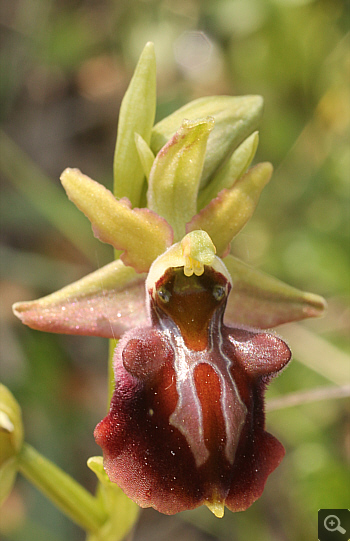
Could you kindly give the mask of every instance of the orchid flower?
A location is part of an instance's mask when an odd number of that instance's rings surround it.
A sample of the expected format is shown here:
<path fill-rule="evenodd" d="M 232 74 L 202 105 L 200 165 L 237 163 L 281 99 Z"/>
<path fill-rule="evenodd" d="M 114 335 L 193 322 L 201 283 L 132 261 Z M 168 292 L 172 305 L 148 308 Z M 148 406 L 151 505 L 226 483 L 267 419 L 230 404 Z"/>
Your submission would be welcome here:
<path fill-rule="evenodd" d="M 147 43 L 121 107 L 114 164 L 114 194 L 76 169 L 66 169 L 60 178 L 69 198 L 91 221 L 95 236 L 113 246 L 118 253 L 115 261 L 57 292 L 35 301 L 14 304 L 14 313 L 29 327 L 51 332 L 121 338 L 114 354 L 115 387 L 109 414 L 95 429 L 96 440 L 103 449 L 105 469 L 111 481 L 116 483 L 141 507 L 154 507 L 167 515 L 206 504 L 216 516 L 222 516 L 225 505 L 233 511 L 246 509 L 261 495 L 267 478 L 283 458 L 284 447 L 264 429 L 263 393 L 268 381 L 287 365 L 291 355 L 288 346 L 274 334 L 263 330 L 288 322 L 321 315 L 326 304 L 321 297 L 300 291 L 247 265 L 230 254 L 230 244 L 253 214 L 262 190 L 272 176 L 272 164 L 262 162 L 250 168 L 258 143 L 257 126 L 263 110 L 260 96 L 214 96 L 195 100 L 153 126 L 155 111 L 155 64 L 153 44 Z"/>

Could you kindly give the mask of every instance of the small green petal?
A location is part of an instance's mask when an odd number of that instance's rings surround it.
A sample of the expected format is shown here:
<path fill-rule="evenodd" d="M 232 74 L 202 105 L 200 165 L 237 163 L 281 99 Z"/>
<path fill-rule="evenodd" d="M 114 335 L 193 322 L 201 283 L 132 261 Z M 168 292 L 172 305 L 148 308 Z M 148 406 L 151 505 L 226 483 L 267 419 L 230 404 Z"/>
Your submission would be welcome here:
<path fill-rule="evenodd" d="M 146 275 L 138 274 L 130 267 L 126 267 L 121 260 L 114 261 L 92 273 L 52 294 L 34 301 L 16 303 L 13 307 L 14 314 L 25 324 L 32 328 L 43 331 L 68 334 L 102 336 L 108 338 L 119 338 L 125 331 L 137 326 L 146 325 L 148 320 L 145 303 L 145 288 L 144 284 Z"/>
<path fill-rule="evenodd" d="M 144 171 L 140 161 L 134 138 L 135 132 L 141 135 L 148 145 L 150 143 L 151 131 L 154 121 L 156 105 L 156 66 L 154 46 L 150 41 L 145 47 L 141 55 L 133 76 L 122 102 L 119 115 L 117 138 L 114 160 L 114 193 L 117 198 L 127 197 L 131 202 L 132 206 L 140 206 L 142 190 L 144 179 Z"/>
<path fill-rule="evenodd" d="M 323 315 L 326 308 L 326 301 L 318 295 L 301 291 L 263 272 L 253 268 L 229 254 L 223 261 L 231 276 L 233 285 L 229 297 L 224 320 L 231 325 L 240 324 L 265 329 L 271 328 L 278 325 L 311 317 L 319 317 Z"/>
<path fill-rule="evenodd" d="M 273 168 L 271 164 L 267 162 L 259 164 L 252 168 L 230 189 L 225 189 L 203 209 L 187 224 L 186 229 L 188 232 L 193 230 L 200 229 L 207 231 L 217 249 L 217 253 L 221 257 L 227 252 L 230 242 L 239 232 L 251 217 L 256 207 L 262 190 L 271 178 Z"/>
<path fill-rule="evenodd" d="M 208 140 L 207 148 L 200 186 L 204 187 L 218 167 L 257 126 L 262 115 L 263 105 L 263 99 L 259 96 L 214 96 L 197 99 L 182 107 L 158 123 L 153 127 L 151 141 L 151 149 L 156 154 L 176 132 L 184 119 L 194 120 L 211 116 L 215 119 L 215 127 Z"/>
<path fill-rule="evenodd" d="M 165 218 L 173 228 L 175 241 L 181 239 L 185 234 L 185 225 L 196 213 L 199 182 L 201 175 L 208 137 L 214 125 L 214 118 L 210 118 L 193 121 L 183 121 L 182 126 L 168 143 L 159 152 L 153 164 L 149 179 L 149 187 L 147 195 L 149 208 Z"/>
<path fill-rule="evenodd" d="M 145 175 L 148 180 L 150 173 L 155 157 L 152 151 L 149 147 L 145 140 L 137 133 L 135 133 L 135 142 L 138 153 L 143 169 Z"/>
<path fill-rule="evenodd" d="M 61 180 L 69 198 L 89 219 L 92 223 L 94 235 L 102 241 L 112 244 L 116 249 L 125 251 L 121 258 L 126 265 L 130 265 L 138 272 L 147 272 L 154 259 L 163 252 L 172 242 L 172 232 L 168 223 L 158 215 L 147 209 L 131 209 L 128 200 L 116 200 L 112 193 L 103 186 L 86 176 L 76 169 L 66 169 L 61 176 Z"/>
<path fill-rule="evenodd" d="M 87 465 L 95 473 L 100 483 L 100 491 L 104 506 L 107 511 L 108 515 L 106 522 L 97 536 L 90 536 L 88 541 L 98 541 L 102 539 L 105 541 L 115 541 L 122 540 L 136 522 L 140 509 L 137 504 L 130 500 L 116 484 L 110 481 L 103 467 L 103 458 L 99 456 L 88 458 Z"/>
<path fill-rule="evenodd" d="M 88 459 L 87 464 L 90 470 L 94 472 L 98 479 L 101 483 L 107 486 L 107 485 L 111 484 L 111 482 L 108 477 L 104 469 L 103 464 L 103 457 L 101 456 L 93 456 Z"/>
<path fill-rule="evenodd" d="M 211 181 L 204 189 L 200 191 L 198 198 L 198 210 L 200 210 L 208 204 L 213 199 L 217 196 L 220 191 L 226 188 L 231 188 L 240 177 L 246 172 L 254 157 L 258 146 L 259 138 L 258 132 L 256 131 L 246 139 L 241 144 L 233 153 L 229 160 L 220 168 L 218 172 Z"/>

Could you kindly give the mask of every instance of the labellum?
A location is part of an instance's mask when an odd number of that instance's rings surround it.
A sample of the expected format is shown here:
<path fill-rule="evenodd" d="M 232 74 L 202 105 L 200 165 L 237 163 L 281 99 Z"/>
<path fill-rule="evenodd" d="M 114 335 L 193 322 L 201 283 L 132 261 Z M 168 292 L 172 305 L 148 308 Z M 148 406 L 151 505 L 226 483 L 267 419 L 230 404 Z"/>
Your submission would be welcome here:
<path fill-rule="evenodd" d="M 234 328 L 223 323 L 227 299 L 232 285 L 230 275 L 221 259 L 214 255 L 214 248 L 208 235 L 197 258 L 191 257 L 191 239 L 188 234 L 182 242 L 174 245 L 153 263 L 146 281 L 146 293 L 151 325 L 126 332 L 115 349 L 114 364 L 116 385 L 109 413 L 95 428 L 95 439 L 103 449 L 104 465 L 110 480 L 117 483 L 125 493 L 142 507 L 153 507 L 164 514 L 172 514 L 205 504 L 218 517 L 223 516 L 225 506 L 234 511 L 246 510 L 261 494 L 268 476 L 283 459 L 284 447 L 264 429 L 264 393 L 267 382 L 289 362 L 291 354 L 287 345 L 275 335 L 244 327 Z"/>

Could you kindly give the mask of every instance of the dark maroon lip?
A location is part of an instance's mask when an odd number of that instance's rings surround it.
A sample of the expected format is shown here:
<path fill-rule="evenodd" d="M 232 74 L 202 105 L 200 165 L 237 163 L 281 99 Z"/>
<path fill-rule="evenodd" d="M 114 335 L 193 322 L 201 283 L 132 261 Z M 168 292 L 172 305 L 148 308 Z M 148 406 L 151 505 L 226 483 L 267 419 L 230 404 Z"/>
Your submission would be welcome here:
<path fill-rule="evenodd" d="M 181 267 L 168 269 L 155 285 L 155 291 L 149 291 L 152 325 L 128 331 L 121 339 L 115 351 L 114 362 L 116 384 L 109 413 L 95 428 L 95 438 L 103 450 L 105 468 L 111 481 L 118 483 L 125 493 L 142 507 L 153 507 L 163 513 L 172 514 L 205 504 L 219 517 L 224 504 L 232 511 L 244 510 L 260 497 L 269 474 L 277 467 L 284 455 L 283 446 L 271 435 L 265 431 L 264 394 L 268 381 L 290 361 L 290 351 L 282 340 L 271 334 L 246 328 L 235 328 L 224 325 L 223 318 L 230 285 L 225 277 L 207 266 L 202 275 L 185 277 Z"/>

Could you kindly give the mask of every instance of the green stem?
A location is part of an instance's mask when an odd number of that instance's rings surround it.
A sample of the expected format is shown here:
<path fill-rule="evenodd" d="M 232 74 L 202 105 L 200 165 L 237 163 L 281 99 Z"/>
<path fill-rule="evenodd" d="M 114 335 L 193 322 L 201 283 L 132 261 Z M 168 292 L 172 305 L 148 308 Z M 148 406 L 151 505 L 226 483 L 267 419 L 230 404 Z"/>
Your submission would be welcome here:
<path fill-rule="evenodd" d="M 102 507 L 98 500 L 67 474 L 29 445 L 25 443 L 19 455 L 19 469 L 24 476 L 52 501 L 55 505 L 75 522 L 84 529 L 96 534 L 107 519 L 107 514 Z"/>

